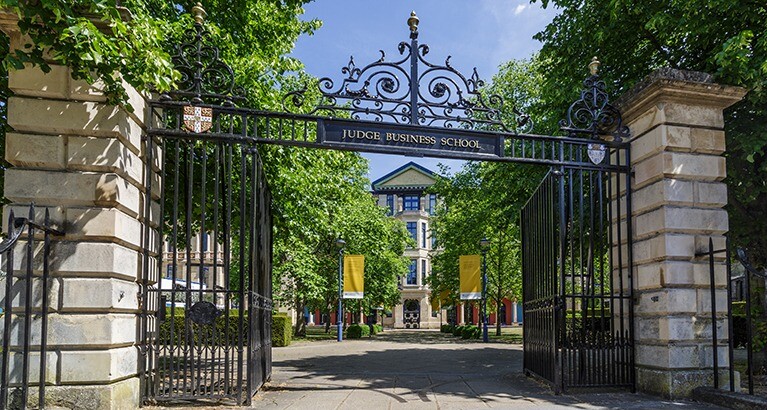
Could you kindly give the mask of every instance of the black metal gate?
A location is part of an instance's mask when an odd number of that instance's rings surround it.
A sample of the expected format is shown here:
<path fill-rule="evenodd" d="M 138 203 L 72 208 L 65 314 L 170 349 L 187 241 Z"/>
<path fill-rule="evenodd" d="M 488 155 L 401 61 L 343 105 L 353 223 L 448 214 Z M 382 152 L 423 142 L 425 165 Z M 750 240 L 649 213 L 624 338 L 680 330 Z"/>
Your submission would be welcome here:
<path fill-rule="evenodd" d="M 634 386 L 634 364 L 630 229 L 630 209 L 628 132 L 617 109 L 609 104 L 604 83 L 597 74 L 598 61 L 593 60 L 580 99 L 572 104 L 560 126 L 567 136 L 532 135 L 533 121 L 519 110 L 506 108 L 498 95 L 485 96 L 476 70 L 468 77 L 456 70 L 447 59 L 442 65 L 427 61 L 428 45 L 418 43 L 418 18 L 413 14 L 408 20 L 410 41 L 398 44 L 399 56 L 390 61 L 382 51 L 379 60 L 358 68 L 353 59 L 341 70 L 345 76 L 337 86 L 330 78 L 321 78 L 312 92 L 306 87 L 285 94 L 281 113 L 236 106 L 246 100 L 236 85 L 234 71 L 222 61 L 203 22 L 204 11 L 196 5 L 194 27 L 187 31 L 188 42 L 178 45 L 174 63 L 183 76 L 178 89 L 150 101 L 151 118 L 147 125 L 145 219 L 155 225 L 144 234 L 143 312 L 139 329 L 144 355 L 143 394 L 146 401 L 207 398 L 249 403 L 252 395 L 269 377 L 271 362 L 271 238 L 270 199 L 256 146 L 262 144 L 532 164 L 553 168 L 523 211 L 523 264 L 525 315 L 525 370 L 551 382 L 556 390 L 579 386 Z M 516 117 L 511 125 L 504 119 L 509 115 Z M 411 327 L 421 318 L 412 314 Z"/>
<path fill-rule="evenodd" d="M 230 399 L 239 404 L 249 404 L 252 396 L 271 375 L 271 200 L 258 152 L 254 145 L 233 141 L 204 138 L 161 138 L 152 136 L 146 139 L 149 166 L 145 170 L 148 182 L 145 197 L 154 199 L 146 202 L 144 219 L 153 221 L 156 230 L 145 231 L 144 278 L 142 327 L 144 378 L 143 393 L 145 400 Z M 182 112 L 166 109 L 161 116 L 163 122 L 181 121 Z M 150 156 L 156 152 L 162 153 L 158 162 Z"/>
<path fill-rule="evenodd" d="M 549 382 L 557 393 L 572 387 L 612 386 L 634 388 L 633 308 L 631 303 L 633 290 L 630 268 L 631 249 L 626 238 L 630 238 L 630 194 L 627 168 L 623 171 L 557 167 L 549 172 L 523 209 L 521 216 L 522 227 L 524 319 L 524 369 L 527 374 L 533 374 Z M 627 163 L 628 148 L 619 146 L 605 153 L 609 158 L 605 162 Z M 591 147 L 585 147 L 578 155 L 586 155 Z"/>

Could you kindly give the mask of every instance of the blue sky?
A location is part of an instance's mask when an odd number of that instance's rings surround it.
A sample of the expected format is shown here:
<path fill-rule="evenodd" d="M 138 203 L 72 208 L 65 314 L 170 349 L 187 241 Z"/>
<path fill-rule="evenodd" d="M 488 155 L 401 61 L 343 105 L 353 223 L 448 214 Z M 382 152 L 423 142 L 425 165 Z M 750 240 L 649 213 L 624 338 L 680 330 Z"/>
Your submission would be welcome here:
<path fill-rule="evenodd" d="M 468 75 L 475 66 L 481 78 L 488 80 L 496 73 L 499 65 L 511 59 L 527 58 L 541 47 L 539 43 L 531 38 L 534 34 L 544 29 L 557 13 L 551 8 L 544 10 L 537 4 L 530 4 L 525 0 L 350 0 L 316 0 L 306 6 L 304 19 L 318 18 L 323 21 L 323 27 L 312 36 L 303 36 L 298 40 L 293 55 L 304 63 L 308 73 L 318 77 L 343 78 L 340 71 L 352 54 L 359 67 L 380 58 L 378 50 L 382 49 L 389 56 L 396 55 L 397 43 L 408 40 L 407 18 L 414 9 L 419 17 L 419 41 L 430 46 L 429 60 L 441 64 L 450 54 L 452 66 Z M 460 169 L 461 161 L 373 154 L 363 154 L 370 162 L 369 178 L 373 180 L 410 161 L 414 161 L 436 172 L 438 163 L 444 163 L 454 171 Z"/>

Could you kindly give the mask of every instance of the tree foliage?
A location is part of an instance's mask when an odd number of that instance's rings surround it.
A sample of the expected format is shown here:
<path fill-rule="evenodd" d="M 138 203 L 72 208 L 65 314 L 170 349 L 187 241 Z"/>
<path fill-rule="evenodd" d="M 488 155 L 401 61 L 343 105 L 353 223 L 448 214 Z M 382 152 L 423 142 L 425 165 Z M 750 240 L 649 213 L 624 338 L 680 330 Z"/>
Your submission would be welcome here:
<path fill-rule="evenodd" d="M 521 255 L 520 250 L 519 211 L 532 193 L 545 172 L 545 168 L 521 164 L 486 162 L 469 162 L 462 170 L 451 176 L 443 169 L 439 178 L 431 190 L 439 195 L 441 199 L 437 214 L 432 223 L 440 250 L 433 258 L 433 272 L 429 280 L 434 293 L 447 291 L 453 303 L 457 303 L 459 288 L 459 255 L 480 254 L 479 241 L 484 237 L 490 240 L 491 245 L 486 254 L 488 285 L 489 312 L 498 311 L 504 298 L 521 300 Z M 538 61 L 534 58 L 530 60 L 513 60 L 501 66 L 499 72 L 483 92 L 501 96 L 505 102 L 502 118 L 506 122 L 514 122 L 515 114 L 510 110 L 516 106 L 537 120 L 536 130 L 550 128 L 548 117 L 539 111 L 541 94 L 541 75 L 537 69 Z M 500 332 L 500 319 L 497 324 Z"/>
<path fill-rule="evenodd" d="M 750 91 L 744 100 L 729 109 L 725 115 L 730 225 L 734 244 L 749 246 L 760 264 L 767 262 L 767 148 L 767 61 L 767 6 L 763 1 L 699 0 L 658 0 L 628 1 L 602 0 L 539 0 L 544 7 L 556 6 L 561 12 L 536 38 L 542 41 L 541 66 L 546 75 L 543 88 L 542 108 L 552 112 L 563 112 L 579 88 L 585 72 L 578 67 L 584 67 L 595 54 L 604 64 L 603 76 L 611 86 L 612 95 L 620 95 L 656 68 L 667 67 L 706 72 L 714 75 L 716 82 L 747 87 Z"/>
<path fill-rule="evenodd" d="M 367 162 L 356 153 L 324 151 L 283 147 L 259 147 L 273 197 L 274 241 L 274 286 L 276 299 L 300 311 L 305 306 L 325 308 L 336 301 L 337 252 L 334 243 L 339 234 L 348 242 L 347 252 L 366 254 L 366 298 L 363 305 L 393 305 L 398 297 L 395 279 L 407 269 L 402 253 L 407 236 L 403 226 L 389 219 L 374 203 L 366 189 Z M 197 1 L 131 0 L 44 0 L 34 1 L 0 0 L 0 7 L 17 13 L 22 34 L 29 39 L 23 47 L 8 54 L 9 38 L 0 34 L 0 50 L 4 51 L 0 70 L 0 119 L 5 129 L 5 101 L 10 93 L 7 82 L 8 70 L 34 65 L 47 72 L 53 63 L 70 66 L 72 78 L 101 83 L 110 103 L 126 103 L 124 82 L 140 90 L 168 91 L 180 77 L 170 62 L 176 44 L 187 40 L 185 30 L 192 26 L 191 9 Z M 304 21 L 300 18 L 306 0 L 206 0 L 201 2 L 207 13 L 205 24 L 219 47 L 221 58 L 234 69 L 236 84 L 246 91 L 244 106 L 262 109 L 279 109 L 286 84 L 311 81 L 302 71 L 302 63 L 289 56 L 299 35 L 310 34 L 322 25 L 318 20 Z M 200 192 L 193 192 L 195 202 L 212 203 L 213 198 L 200 198 Z M 194 170 L 206 167 L 196 154 Z M 237 174 L 230 175 L 232 187 L 238 187 Z M 235 208 L 233 218 L 235 224 L 242 216 Z"/>

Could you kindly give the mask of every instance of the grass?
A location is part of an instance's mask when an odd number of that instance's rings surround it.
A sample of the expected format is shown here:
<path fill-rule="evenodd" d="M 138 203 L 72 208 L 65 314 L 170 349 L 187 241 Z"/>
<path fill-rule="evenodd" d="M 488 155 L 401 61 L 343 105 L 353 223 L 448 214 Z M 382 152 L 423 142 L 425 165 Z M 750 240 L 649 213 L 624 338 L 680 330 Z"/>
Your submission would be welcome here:
<path fill-rule="evenodd" d="M 336 326 L 332 325 L 327 333 L 325 333 L 325 326 L 306 326 L 306 337 L 296 337 L 294 336 L 293 340 L 311 341 L 332 340 L 337 340 L 337 335 Z"/>
<path fill-rule="evenodd" d="M 509 327 L 503 327 L 501 330 L 501 335 L 499 336 L 496 335 L 496 330 L 494 326 L 488 326 L 488 335 L 490 340 L 502 343 L 517 344 L 521 344 L 523 340 L 523 336 L 522 332 L 523 328 L 521 326 Z"/>

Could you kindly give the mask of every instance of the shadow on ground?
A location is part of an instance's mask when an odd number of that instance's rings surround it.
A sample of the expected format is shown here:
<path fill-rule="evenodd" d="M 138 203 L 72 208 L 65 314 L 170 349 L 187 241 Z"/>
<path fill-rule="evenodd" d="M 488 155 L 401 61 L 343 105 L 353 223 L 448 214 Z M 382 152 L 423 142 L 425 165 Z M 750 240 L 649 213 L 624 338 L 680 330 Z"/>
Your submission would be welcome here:
<path fill-rule="evenodd" d="M 501 343 L 485 344 L 464 340 L 436 332 L 391 331 L 370 339 L 336 342 L 318 342 L 275 350 L 272 381 L 257 398 L 261 401 L 257 407 L 268 406 L 298 408 L 427 408 L 469 408 L 478 407 L 618 409 L 673 408 L 715 408 L 694 403 L 661 401 L 648 396 L 623 392 L 554 395 L 548 387 L 522 375 L 522 346 Z"/>

